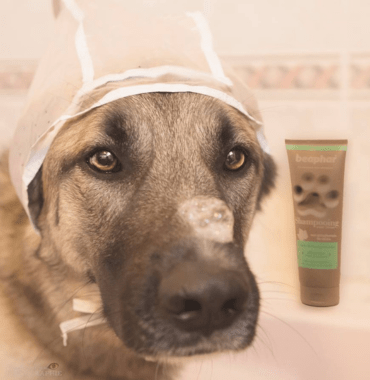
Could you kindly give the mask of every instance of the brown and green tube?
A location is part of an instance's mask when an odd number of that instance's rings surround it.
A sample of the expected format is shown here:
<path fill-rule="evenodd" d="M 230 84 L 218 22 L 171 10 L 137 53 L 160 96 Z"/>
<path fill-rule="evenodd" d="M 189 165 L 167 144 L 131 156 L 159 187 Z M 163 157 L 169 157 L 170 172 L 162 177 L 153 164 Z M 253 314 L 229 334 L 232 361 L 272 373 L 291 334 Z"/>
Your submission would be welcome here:
<path fill-rule="evenodd" d="M 342 222 L 344 175 L 345 162 L 348 140 L 285 140 L 289 163 L 291 178 L 296 234 L 298 263 L 301 299 L 302 303 L 313 306 L 333 306 L 339 303 L 340 294 L 339 290 L 340 280 L 341 256 Z"/>

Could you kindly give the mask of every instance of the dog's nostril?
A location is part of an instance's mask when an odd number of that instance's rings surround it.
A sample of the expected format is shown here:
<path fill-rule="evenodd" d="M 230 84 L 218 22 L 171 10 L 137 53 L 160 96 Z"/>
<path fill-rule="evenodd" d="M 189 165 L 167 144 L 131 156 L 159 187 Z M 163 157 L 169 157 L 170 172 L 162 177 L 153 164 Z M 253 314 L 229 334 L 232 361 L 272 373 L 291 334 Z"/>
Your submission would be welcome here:
<path fill-rule="evenodd" d="M 167 300 L 167 302 L 165 302 L 165 307 L 167 311 L 168 312 L 177 316 L 180 316 L 184 314 L 190 313 L 194 314 L 200 312 L 202 308 L 200 303 L 197 301 L 193 299 L 184 298 L 184 297 L 177 295 L 175 295 Z"/>
<path fill-rule="evenodd" d="M 314 196 L 317 197 L 319 196 L 319 194 L 315 192 L 311 194 Z"/>
<path fill-rule="evenodd" d="M 235 314 L 238 310 L 238 306 L 237 304 L 238 302 L 236 298 L 234 298 L 227 301 L 223 304 L 221 309 L 225 312 L 230 315 Z"/>
<path fill-rule="evenodd" d="M 184 307 L 183 312 L 188 312 L 201 311 L 201 306 L 199 302 L 195 300 L 187 299 L 185 299 L 184 303 Z"/>
<path fill-rule="evenodd" d="M 183 321 L 190 320 L 196 318 L 201 314 L 202 310 L 201 304 L 198 301 L 189 299 L 185 299 L 183 303 L 183 307 L 181 311 L 177 313 L 176 318 Z"/>

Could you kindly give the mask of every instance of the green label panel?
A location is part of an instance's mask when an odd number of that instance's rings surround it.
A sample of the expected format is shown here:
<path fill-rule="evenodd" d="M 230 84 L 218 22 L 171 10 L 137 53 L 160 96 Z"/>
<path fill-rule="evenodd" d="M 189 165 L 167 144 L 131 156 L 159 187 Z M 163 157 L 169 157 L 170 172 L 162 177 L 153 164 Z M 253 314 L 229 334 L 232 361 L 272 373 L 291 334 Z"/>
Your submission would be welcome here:
<path fill-rule="evenodd" d="M 306 145 L 290 144 L 286 144 L 286 149 L 288 150 L 309 151 L 347 151 L 347 146 L 345 145 L 317 145 Z"/>
<path fill-rule="evenodd" d="M 298 265 L 303 268 L 316 269 L 336 269 L 338 265 L 338 242 L 315 242 L 309 241 L 297 240 Z"/>

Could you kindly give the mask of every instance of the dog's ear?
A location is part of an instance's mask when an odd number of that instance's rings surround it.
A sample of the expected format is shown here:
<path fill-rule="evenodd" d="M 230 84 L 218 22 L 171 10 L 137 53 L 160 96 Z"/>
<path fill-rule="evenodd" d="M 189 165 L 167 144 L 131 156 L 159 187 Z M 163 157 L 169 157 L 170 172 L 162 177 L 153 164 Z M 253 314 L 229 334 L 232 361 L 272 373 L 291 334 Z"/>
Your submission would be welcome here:
<path fill-rule="evenodd" d="M 31 182 L 28 187 L 29 211 L 33 222 L 37 228 L 39 228 L 38 221 L 43 206 L 44 200 L 43 192 L 42 173 L 42 166 L 41 166 L 35 177 Z"/>
<path fill-rule="evenodd" d="M 272 157 L 268 154 L 264 152 L 263 155 L 263 161 L 264 171 L 263 178 L 260 190 L 258 195 L 257 202 L 257 212 L 262 210 L 261 206 L 261 202 L 265 196 L 269 194 L 274 187 L 275 189 L 275 183 L 277 175 L 277 167 Z"/>

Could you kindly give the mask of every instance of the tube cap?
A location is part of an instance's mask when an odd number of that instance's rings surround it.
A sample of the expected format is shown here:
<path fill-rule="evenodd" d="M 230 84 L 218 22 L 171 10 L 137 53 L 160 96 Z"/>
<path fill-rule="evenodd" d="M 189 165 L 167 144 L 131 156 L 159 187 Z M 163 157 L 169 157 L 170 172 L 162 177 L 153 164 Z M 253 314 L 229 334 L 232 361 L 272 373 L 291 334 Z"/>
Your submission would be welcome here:
<path fill-rule="evenodd" d="M 314 306 L 334 306 L 339 304 L 339 287 L 330 287 L 326 288 L 312 287 L 301 286 L 301 299 L 302 303 L 307 305 Z"/>

